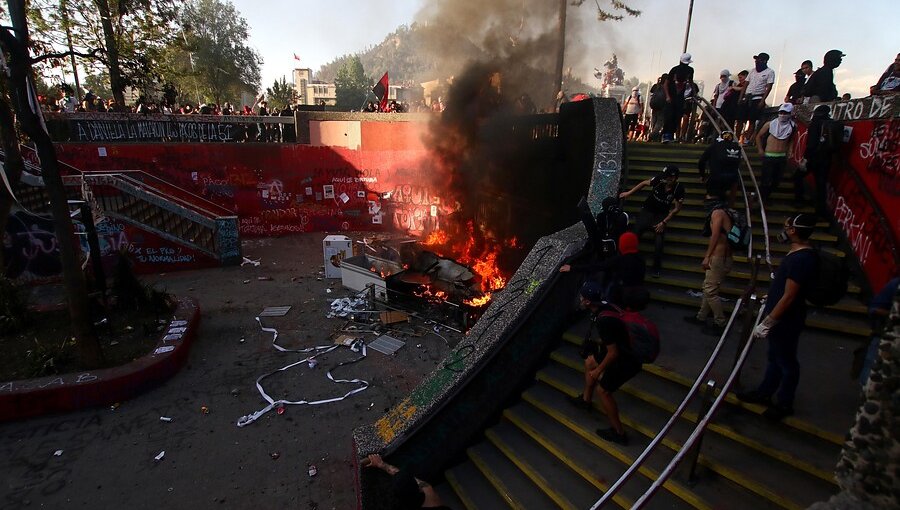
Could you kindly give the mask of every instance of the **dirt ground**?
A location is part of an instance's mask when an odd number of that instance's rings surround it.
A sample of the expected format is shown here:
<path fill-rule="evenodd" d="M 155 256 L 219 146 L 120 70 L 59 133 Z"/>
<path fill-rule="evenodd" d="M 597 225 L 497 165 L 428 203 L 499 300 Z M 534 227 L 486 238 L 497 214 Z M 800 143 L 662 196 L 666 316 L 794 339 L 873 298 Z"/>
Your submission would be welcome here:
<path fill-rule="evenodd" d="M 326 318 L 332 300 L 351 294 L 336 280 L 322 279 L 322 232 L 275 239 L 244 240 L 244 256 L 261 260 L 261 264 L 156 275 L 149 278 L 175 295 L 196 297 L 202 309 L 202 323 L 187 366 L 163 386 L 113 408 L 94 409 L 0 425 L 0 466 L 4 479 L 0 492 L 0 508 L 175 508 L 263 508 L 346 509 L 355 507 L 351 429 L 373 421 L 400 399 L 442 360 L 460 337 L 452 331 L 439 328 L 440 336 L 429 332 L 435 325 L 416 321 L 411 325 L 424 334 L 402 338 L 408 344 L 390 357 L 369 349 L 367 359 L 335 370 L 335 379 L 364 379 L 371 387 L 342 401 L 313 406 L 288 406 L 282 415 L 272 411 L 244 428 L 235 426 L 240 417 L 265 407 L 254 383 L 259 376 L 305 358 L 306 354 L 277 352 L 272 346 L 272 334 L 261 331 L 254 318 L 266 306 L 292 305 L 285 317 L 263 319 L 266 326 L 279 329 L 279 344 L 292 349 L 330 344 L 330 337 L 347 319 Z M 339 396 L 360 385 L 333 383 L 326 378 L 327 367 L 360 356 L 344 347 L 322 356 L 314 369 L 304 363 L 263 381 L 270 396 L 292 400 L 315 400 Z M 317 475 L 310 477 L 309 466 L 316 467 Z M 172 422 L 160 421 L 161 416 L 172 417 Z M 164 450 L 162 460 L 153 459 Z"/>

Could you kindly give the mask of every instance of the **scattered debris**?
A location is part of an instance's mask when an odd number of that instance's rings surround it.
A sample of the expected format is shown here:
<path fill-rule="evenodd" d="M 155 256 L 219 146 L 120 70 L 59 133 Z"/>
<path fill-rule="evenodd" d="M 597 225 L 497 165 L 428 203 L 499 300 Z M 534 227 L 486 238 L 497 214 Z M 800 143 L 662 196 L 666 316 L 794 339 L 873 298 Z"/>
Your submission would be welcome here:
<path fill-rule="evenodd" d="M 327 313 L 327 318 L 342 317 L 346 317 L 354 313 L 359 313 L 365 311 L 367 304 L 367 300 L 364 296 L 356 295 L 357 296 L 337 299 L 331 302 L 331 312 Z M 330 292 L 330 288 L 325 290 Z"/>
<path fill-rule="evenodd" d="M 405 345 L 405 342 L 387 335 L 381 335 L 368 345 L 368 347 L 387 355 L 393 354 Z"/>
<path fill-rule="evenodd" d="M 332 289 L 330 288 L 326 288 L 326 293 L 330 294 L 331 292 L 332 294 Z"/>
<path fill-rule="evenodd" d="M 341 345 L 346 347 L 350 347 L 359 337 L 343 334 L 338 334 L 334 339 L 333 343 L 337 345 Z"/>
<path fill-rule="evenodd" d="M 173 418 L 165 416 L 160 416 L 160 421 L 167 422 L 172 422 L 173 420 Z"/>
<path fill-rule="evenodd" d="M 239 343 L 243 344 L 244 342 L 245 344 L 245 338 L 243 337 L 241 337 L 239 341 Z"/>
<path fill-rule="evenodd" d="M 273 460 L 277 460 L 280 456 L 280 453 L 278 452 L 274 452 L 270 455 Z"/>
<path fill-rule="evenodd" d="M 257 281 L 273 281 L 273 278 L 269 276 L 259 276 L 258 278 L 257 276 Z"/>
<path fill-rule="evenodd" d="M 409 322 L 409 314 L 405 312 L 401 311 L 384 311 L 386 312 L 381 312 L 380 317 L 381 322 L 385 325 L 389 325 L 402 322 Z"/>
<path fill-rule="evenodd" d="M 124 328 L 125 331 L 133 331 L 134 328 L 132 326 L 128 325 L 127 324 Z"/>
<path fill-rule="evenodd" d="M 247 279 L 243 281 L 243 284 L 249 284 L 251 280 Z"/>
<path fill-rule="evenodd" d="M 208 407 L 206 406 L 201 406 L 200 411 L 203 414 L 209 414 L 210 411 Z"/>
<path fill-rule="evenodd" d="M 240 394 L 240 390 L 237 388 L 233 388 L 231 391 L 231 395 L 235 397 L 236 397 Z"/>
<path fill-rule="evenodd" d="M 253 260 L 248 258 L 249 257 L 243 257 L 243 260 L 241 264 L 241 267 L 248 264 L 252 265 L 255 267 L 259 267 L 261 263 L 261 259 L 257 260 Z"/>
<path fill-rule="evenodd" d="M 112 341 L 108 344 L 111 346 L 114 346 L 119 344 L 119 342 L 117 341 Z"/>
<path fill-rule="evenodd" d="M 115 403 L 110 406 L 110 410 L 115 411 L 120 405 L 120 403 L 116 402 L 118 403 Z"/>
<path fill-rule="evenodd" d="M 158 461 L 162 460 L 165 455 L 165 451 L 164 450 L 162 451 L 154 457 L 154 460 L 158 462 Z M 171 488 L 170 489 L 171 491 Z"/>
<path fill-rule="evenodd" d="M 308 364 L 309 368 L 314 368 L 317 366 L 318 362 L 315 358 L 311 358 L 310 360 L 309 358 Z"/>
<path fill-rule="evenodd" d="M 286 409 L 283 405 L 278 407 L 277 408 L 276 413 L 279 415 L 281 415 L 285 413 L 285 409 Z"/>
<path fill-rule="evenodd" d="M 313 477 L 317 475 L 317 469 L 315 465 L 310 465 L 308 469 L 308 473 L 310 477 Z"/>
<path fill-rule="evenodd" d="M 281 306 L 267 307 L 258 315 L 261 317 L 280 317 L 286 315 L 292 307 L 290 304 L 285 306 Z"/>
<path fill-rule="evenodd" d="M 57 450 L 52 454 L 57 457 L 58 457 L 62 455 L 63 454 L 63 450 L 59 449 L 61 450 Z"/>
<path fill-rule="evenodd" d="M 700 291 L 691 290 L 687 290 L 685 293 L 691 297 L 696 298 L 702 298 L 704 294 Z"/>

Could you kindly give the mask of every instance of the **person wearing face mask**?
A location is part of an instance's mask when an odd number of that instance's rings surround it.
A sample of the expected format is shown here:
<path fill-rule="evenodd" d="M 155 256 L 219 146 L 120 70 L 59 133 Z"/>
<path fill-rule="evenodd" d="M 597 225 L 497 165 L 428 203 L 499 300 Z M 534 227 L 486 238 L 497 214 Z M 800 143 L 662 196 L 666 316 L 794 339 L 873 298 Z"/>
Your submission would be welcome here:
<path fill-rule="evenodd" d="M 635 232 L 640 238 L 645 232 L 653 232 L 655 240 L 652 273 L 653 278 L 660 278 L 661 262 L 664 246 L 664 240 L 667 223 L 679 213 L 683 205 L 686 192 L 682 183 L 678 182 L 680 170 L 677 166 L 669 164 L 665 166 L 660 174 L 636 184 L 632 189 L 619 194 L 619 199 L 625 199 L 645 187 L 650 187 L 651 191 L 644 203 L 636 221 Z"/>
<path fill-rule="evenodd" d="M 751 133 L 755 133 L 756 125 L 760 118 L 766 104 L 766 100 L 772 89 L 775 79 L 775 72 L 767 65 L 770 57 L 766 52 L 761 52 L 754 56 L 755 64 L 755 68 L 749 72 L 747 79 L 748 85 L 743 92 L 743 96 L 747 98 L 747 118 L 750 122 Z"/>
<path fill-rule="evenodd" d="M 834 82 L 834 70 L 842 64 L 842 59 L 845 55 L 839 50 L 830 50 L 825 55 L 823 61 L 824 65 L 815 71 L 806 83 L 803 91 L 803 95 L 806 103 L 815 102 L 828 102 L 836 100 L 839 97 Z"/>
<path fill-rule="evenodd" d="M 636 138 L 638 118 L 643 115 L 644 107 L 643 101 L 637 86 L 632 89 L 630 96 L 623 102 L 622 109 L 624 116 L 625 129 L 628 135 L 628 139 L 633 141 Z"/>
<path fill-rule="evenodd" d="M 764 417 L 776 421 L 793 414 L 794 397 L 799 382 L 800 368 L 797 353 L 800 334 L 804 328 L 807 310 L 806 299 L 809 290 L 813 287 L 819 266 L 819 256 L 810 244 L 809 239 L 815 229 L 816 217 L 810 214 L 799 214 L 786 220 L 782 231 L 777 237 L 780 242 L 790 243 L 790 251 L 781 262 L 771 283 L 764 307 L 765 318 L 753 331 L 753 337 L 768 340 L 767 363 L 763 379 L 755 390 L 737 395 L 744 402 L 767 405 Z"/>
<path fill-rule="evenodd" d="M 789 88 L 784 99 L 784 103 L 802 104 L 803 97 L 802 96 L 802 92 L 805 85 L 805 80 L 806 78 L 802 70 L 798 69 L 794 74 L 795 78 L 795 82 Z"/>
<path fill-rule="evenodd" d="M 777 118 L 763 124 L 756 136 L 756 144 L 758 152 L 763 160 L 760 187 L 761 198 L 766 201 L 770 195 L 779 185 L 784 173 L 787 163 L 787 156 L 792 150 L 796 131 L 796 127 L 792 118 L 793 104 L 785 103 L 779 107 Z"/>

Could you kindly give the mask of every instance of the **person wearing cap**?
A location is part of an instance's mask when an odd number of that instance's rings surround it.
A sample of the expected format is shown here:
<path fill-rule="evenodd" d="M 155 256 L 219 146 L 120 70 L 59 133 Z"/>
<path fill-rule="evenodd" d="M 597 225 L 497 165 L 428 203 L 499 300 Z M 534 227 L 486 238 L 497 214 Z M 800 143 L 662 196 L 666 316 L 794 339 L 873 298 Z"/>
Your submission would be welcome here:
<path fill-rule="evenodd" d="M 802 104 L 803 100 L 802 92 L 805 85 L 806 77 L 802 69 L 799 69 L 794 73 L 795 81 L 789 88 L 784 99 L 784 103 Z"/>
<path fill-rule="evenodd" d="M 640 94 L 639 89 L 636 85 L 632 90 L 630 95 L 624 100 L 622 107 L 622 112 L 624 116 L 625 127 L 629 140 L 634 140 L 637 133 L 637 126 L 639 117 L 643 115 L 644 107 L 643 99 Z"/>
<path fill-rule="evenodd" d="M 754 68 L 749 72 L 747 79 L 748 83 L 742 95 L 741 100 L 747 100 L 747 118 L 750 122 L 751 134 L 751 139 L 756 132 L 756 126 L 766 105 L 766 100 L 772 89 L 775 79 L 775 72 L 767 65 L 770 57 L 766 52 L 761 52 L 754 56 L 755 64 Z"/>
<path fill-rule="evenodd" d="M 676 165 L 667 165 L 660 174 L 636 184 L 633 188 L 625 192 L 620 193 L 619 198 L 625 199 L 648 185 L 652 190 L 644 202 L 636 223 L 635 232 L 639 237 L 648 231 L 653 231 L 655 238 L 655 244 L 653 260 L 653 278 L 660 278 L 661 263 L 666 225 L 681 210 L 685 196 L 684 186 L 678 182 L 680 171 Z"/>
<path fill-rule="evenodd" d="M 762 173 L 760 181 L 760 190 L 762 201 L 767 201 L 772 192 L 779 186 L 787 164 L 787 156 L 791 153 L 796 133 L 796 126 L 792 118 L 793 108 L 792 103 L 784 103 L 779 108 L 776 118 L 763 124 L 756 136 L 756 144 L 757 150 L 762 159 Z"/>
<path fill-rule="evenodd" d="M 778 236 L 779 242 L 790 244 L 790 250 L 781 262 L 771 283 L 764 307 L 764 318 L 753 331 L 753 337 L 768 340 L 767 363 L 763 379 L 755 390 L 737 395 L 744 402 L 767 405 L 764 416 L 776 422 L 794 413 L 793 405 L 800 374 L 800 367 L 797 353 L 800 334 L 804 328 L 807 309 L 806 298 L 815 281 L 819 265 L 819 255 L 812 247 L 809 240 L 815 228 L 816 216 L 809 214 L 799 214 L 785 220 L 782 232 Z"/>
<path fill-rule="evenodd" d="M 695 70 L 688 64 L 692 63 L 692 57 L 690 53 L 683 53 L 680 58 L 680 63 L 669 71 L 664 87 L 667 102 L 663 132 L 662 143 L 668 143 L 674 141 L 675 134 L 679 128 L 684 111 L 685 93 L 691 93 L 695 89 L 693 79 Z"/>
<path fill-rule="evenodd" d="M 627 327 L 623 321 L 616 317 L 606 316 L 600 312 L 611 308 L 603 299 L 603 288 L 598 282 L 588 281 L 581 287 L 580 294 L 581 307 L 591 311 L 591 326 L 584 340 L 580 354 L 584 360 L 585 379 L 582 394 L 569 396 L 570 402 L 577 407 L 588 410 L 592 408 L 593 395 L 599 383 L 599 394 L 602 407 L 610 423 L 610 428 L 597 428 L 596 433 L 603 439 L 623 445 L 628 445 L 628 438 L 619 416 L 618 407 L 612 393 L 641 371 L 641 363 L 631 352 Z M 595 330 L 598 337 L 595 341 L 590 337 Z"/>
<path fill-rule="evenodd" d="M 431 485 L 415 477 L 407 470 L 402 470 L 384 461 L 379 454 L 371 454 L 360 462 L 363 467 L 377 468 L 391 476 L 392 499 L 390 507 L 399 510 L 410 510 L 424 508 L 449 510 L 449 507 L 444 506 L 439 495 Z"/>
<path fill-rule="evenodd" d="M 834 70 L 842 64 L 842 59 L 845 55 L 839 50 L 829 50 L 825 55 L 823 59 L 823 66 L 817 69 L 807 81 L 803 91 L 805 102 L 828 102 L 836 100 L 839 96 L 834 81 Z"/>
<path fill-rule="evenodd" d="M 715 87 L 712 100 L 713 105 L 720 114 L 725 120 L 728 129 L 730 129 L 735 119 L 735 107 L 737 103 L 737 96 L 732 89 L 734 82 L 730 78 L 732 73 L 727 69 L 723 69 L 720 73 L 720 81 Z"/>
<path fill-rule="evenodd" d="M 900 92 L 900 53 L 898 53 L 894 61 L 879 78 L 876 84 L 870 87 L 870 95 L 885 95 Z"/>
<path fill-rule="evenodd" d="M 582 264 L 565 264 L 560 267 L 559 272 L 583 272 L 592 274 L 602 272 L 604 277 L 598 279 L 603 287 L 604 299 L 621 307 L 626 307 L 625 297 L 627 293 L 633 297 L 643 290 L 646 271 L 646 264 L 638 249 L 639 239 L 633 232 L 624 232 L 618 238 L 618 247 L 619 253 L 602 261 Z M 629 303 L 639 309 L 644 307 Z"/>
<path fill-rule="evenodd" d="M 706 185 L 706 199 L 712 199 L 716 197 L 727 197 L 728 207 L 733 207 L 740 179 L 739 167 L 742 160 L 740 147 L 731 131 L 723 131 L 722 136 L 709 145 L 698 160 L 698 168 L 701 179 Z"/>

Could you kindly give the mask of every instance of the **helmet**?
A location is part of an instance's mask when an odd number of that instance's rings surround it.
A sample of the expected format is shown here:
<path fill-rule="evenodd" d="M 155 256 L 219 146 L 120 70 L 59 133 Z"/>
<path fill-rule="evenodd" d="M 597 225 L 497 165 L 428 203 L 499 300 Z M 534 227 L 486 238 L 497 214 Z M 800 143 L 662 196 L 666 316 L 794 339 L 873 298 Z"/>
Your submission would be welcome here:
<path fill-rule="evenodd" d="M 604 301 L 604 294 L 602 285 L 597 282 L 588 280 L 583 284 L 580 290 L 580 295 L 585 299 L 593 303 L 599 303 Z"/>
<path fill-rule="evenodd" d="M 680 173 L 679 167 L 675 165 L 666 165 L 663 169 L 663 175 L 666 177 L 678 177 Z"/>

